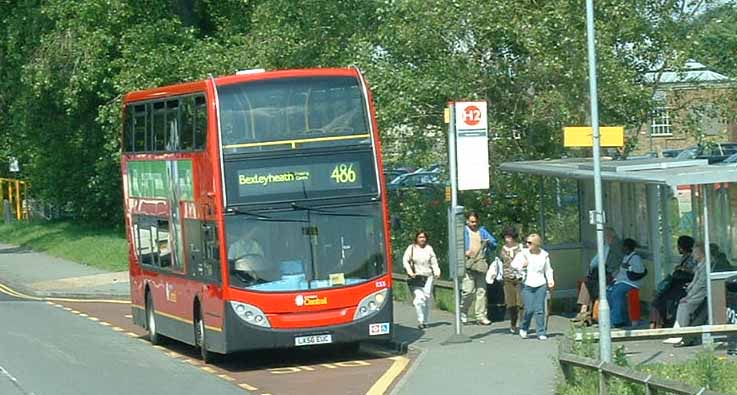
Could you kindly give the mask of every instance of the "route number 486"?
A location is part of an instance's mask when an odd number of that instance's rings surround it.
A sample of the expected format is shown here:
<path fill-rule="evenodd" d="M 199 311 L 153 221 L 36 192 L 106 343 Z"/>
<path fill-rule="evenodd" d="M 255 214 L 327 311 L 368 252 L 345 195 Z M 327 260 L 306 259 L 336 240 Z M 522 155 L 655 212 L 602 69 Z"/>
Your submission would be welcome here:
<path fill-rule="evenodd" d="M 348 183 L 352 183 L 356 181 L 357 177 L 356 171 L 353 168 L 353 164 L 337 164 L 333 170 L 330 177 L 338 184 Z"/>

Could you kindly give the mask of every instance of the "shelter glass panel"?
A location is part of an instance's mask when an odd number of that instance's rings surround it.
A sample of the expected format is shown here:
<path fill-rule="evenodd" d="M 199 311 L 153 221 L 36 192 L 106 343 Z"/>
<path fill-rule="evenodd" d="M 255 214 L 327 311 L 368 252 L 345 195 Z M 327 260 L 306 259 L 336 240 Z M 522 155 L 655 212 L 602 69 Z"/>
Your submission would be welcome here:
<path fill-rule="evenodd" d="M 563 179 L 555 177 L 543 177 L 543 206 L 545 245 L 551 245 L 573 243 L 580 243 L 579 191 L 578 188 L 578 182 L 574 179 Z"/>

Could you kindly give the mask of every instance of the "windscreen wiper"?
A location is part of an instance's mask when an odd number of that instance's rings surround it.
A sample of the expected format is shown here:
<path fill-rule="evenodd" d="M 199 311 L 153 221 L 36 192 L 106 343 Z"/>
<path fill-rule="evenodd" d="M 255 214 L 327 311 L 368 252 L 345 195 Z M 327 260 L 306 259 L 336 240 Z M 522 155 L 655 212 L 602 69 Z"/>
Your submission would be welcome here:
<path fill-rule="evenodd" d="M 230 208 L 229 211 L 237 215 L 243 215 L 251 217 L 258 221 L 269 222 L 292 223 L 305 223 L 309 221 L 298 219 L 276 218 L 254 212 L 244 210 L 237 208 Z"/>
<path fill-rule="evenodd" d="M 264 220 L 273 220 L 274 218 L 255 212 L 254 212 L 243 210 L 237 207 L 232 207 L 234 208 L 229 208 L 228 211 L 234 213 L 238 215 L 245 215 L 253 217 L 257 219 Z"/>
<path fill-rule="evenodd" d="M 319 208 L 315 208 L 311 207 L 298 205 L 296 202 L 292 202 L 291 205 L 292 209 L 296 210 L 313 212 L 321 214 L 328 216 L 345 217 L 358 217 L 371 218 L 371 215 L 362 214 L 340 213 L 336 213 L 336 212 Z"/>

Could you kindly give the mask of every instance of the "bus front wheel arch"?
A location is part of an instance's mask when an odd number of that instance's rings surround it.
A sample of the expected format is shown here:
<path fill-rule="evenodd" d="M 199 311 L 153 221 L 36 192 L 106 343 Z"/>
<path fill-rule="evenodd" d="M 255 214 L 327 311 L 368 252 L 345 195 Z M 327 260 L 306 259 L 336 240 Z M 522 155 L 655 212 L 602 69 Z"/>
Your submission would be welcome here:
<path fill-rule="evenodd" d="M 202 362 L 206 364 L 211 362 L 214 360 L 214 356 L 213 352 L 209 351 L 207 345 L 206 329 L 204 323 L 204 314 L 200 302 L 196 298 L 193 308 L 194 315 L 193 326 L 195 338 L 195 346 L 199 349 Z"/>
<path fill-rule="evenodd" d="M 154 302 L 150 290 L 147 288 L 145 295 L 146 327 L 149 333 L 149 340 L 152 345 L 157 345 L 161 343 L 161 337 L 158 332 L 156 323 Z"/>

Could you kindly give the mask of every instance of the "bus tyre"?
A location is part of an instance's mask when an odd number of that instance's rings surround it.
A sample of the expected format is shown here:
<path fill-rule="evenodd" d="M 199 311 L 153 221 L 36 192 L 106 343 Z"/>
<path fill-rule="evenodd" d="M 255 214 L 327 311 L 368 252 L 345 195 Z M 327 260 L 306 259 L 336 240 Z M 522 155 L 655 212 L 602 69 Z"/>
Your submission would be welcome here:
<path fill-rule="evenodd" d="M 213 361 L 214 357 L 213 353 L 207 350 L 207 345 L 206 334 L 203 317 L 203 313 L 201 308 L 199 308 L 194 327 L 195 333 L 195 339 L 196 345 L 199 349 L 201 358 L 203 363 L 207 364 Z"/>
<path fill-rule="evenodd" d="M 149 291 L 146 295 L 146 323 L 147 329 L 149 333 L 149 340 L 152 345 L 157 345 L 161 343 L 161 338 L 157 331 L 154 306 L 152 297 Z"/>

